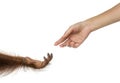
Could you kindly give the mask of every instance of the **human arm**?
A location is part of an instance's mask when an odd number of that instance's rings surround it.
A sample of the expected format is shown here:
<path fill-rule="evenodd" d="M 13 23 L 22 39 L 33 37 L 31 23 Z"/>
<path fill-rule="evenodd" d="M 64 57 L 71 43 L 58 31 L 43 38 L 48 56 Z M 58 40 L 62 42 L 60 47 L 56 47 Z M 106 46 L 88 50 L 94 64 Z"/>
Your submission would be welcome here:
<path fill-rule="evenodd" d="M 55 46 L 60 45 L 60 47 L 64 47 L 66 46 L 76 48 L 80 46 L 88 36 L 91 32 L 103 27 L 108 25 L 119 21 L 120 19 L 120 3 L 110 9 L 104 12 L 103 13 L 93 17 L 81 22 L 79 22 L 71 26 L 70 27 L 59 40 L 55 42 Z"/>

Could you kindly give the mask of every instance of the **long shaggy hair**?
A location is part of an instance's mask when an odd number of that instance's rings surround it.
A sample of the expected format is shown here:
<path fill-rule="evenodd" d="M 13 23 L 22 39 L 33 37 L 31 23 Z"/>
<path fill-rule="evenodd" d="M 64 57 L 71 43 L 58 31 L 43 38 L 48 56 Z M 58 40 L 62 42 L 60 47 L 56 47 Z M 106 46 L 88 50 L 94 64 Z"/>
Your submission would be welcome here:
<path fill-rule="evenodd" d="M 8 54 L 2 53 L 0 53 L 0 75 L 7 73 L 8 74 L 12 72 L 16 69 L 20 67 L 30 67 L 35 69 L 39 69 L 43 68 L 50 62 L 53 57 L 53 55 L 48 53 L 47 55 L 47 59 L 45 56 L 43 61 L 31 59 L 30 57 L 25 57 L 17 56 L 13 56 Z"/>

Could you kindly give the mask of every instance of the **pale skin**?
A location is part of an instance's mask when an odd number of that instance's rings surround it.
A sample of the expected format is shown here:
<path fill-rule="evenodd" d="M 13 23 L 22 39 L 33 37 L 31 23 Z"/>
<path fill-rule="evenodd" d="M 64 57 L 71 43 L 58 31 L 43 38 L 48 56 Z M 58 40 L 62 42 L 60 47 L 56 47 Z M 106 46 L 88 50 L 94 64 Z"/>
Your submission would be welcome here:
<path fill-rule="evenodd" d="M 80 46 L 88 36 L 90 33 L 105 26 L 109 25 L 116 22 L 120 21 L 120 3 L 117 4 L 117 5 L 106 11 L 101 14 L 98 15 L 93 17 L 81 22 L 79 22 L 73 25 L 72 24 L 60 39 L 56 41 L 54 45 L 56 46 L 59 45 L 61 47 L 67 47 L 65 46 L 76 48 Z"/>

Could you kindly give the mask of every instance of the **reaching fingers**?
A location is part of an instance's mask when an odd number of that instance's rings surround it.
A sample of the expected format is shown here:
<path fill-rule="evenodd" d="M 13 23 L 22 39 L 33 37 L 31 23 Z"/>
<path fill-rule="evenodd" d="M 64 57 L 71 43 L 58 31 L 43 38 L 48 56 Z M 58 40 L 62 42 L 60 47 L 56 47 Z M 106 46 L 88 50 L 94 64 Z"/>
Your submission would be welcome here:
<path fill-rule="evenodd" d="M 53 59 L 53 54 L 51 53 L 50 55 L 49 53 L 47 54 L 48 58 L 47 57 L 48 61 L 51 61 L 52 57 Z"/>
<path fill-rule="evenodd" d="M 71 41 L 68 46 L 70 47 L 77 48 L 80 44 L 80 43 L 72 41 Z"/>
<path fill-rule="evenodd" d="M 69 45 L 70 41 L 68 38 L 66 41 L 65 39 L 65 43 L 64 41 L 60 46 L 60 47 L 64 47 Z"/>
<path fill-rule="evenodd" d="M 53 54 L 51 53 L 50 55 L 48 52 L 47 57 L 48 58 L 44 57 L 44 62 L 43 60 L 42 64 L 40 68 L 42 68 L 46 66 L 51 60 L 53 58 Z"/>
<path fill-rule="evenodd" d="M 80 42 L 76 42 L 71 40 L 72 39 L 67 39 L 65 42 L 60 45 L 60 47 L 65 47 L 66 46 L 76 48 L 80 45 Z"/>
<path fill-rule="evenodd" d="M 44 68 L 46 65 L 47 67 L 47 65 L 51 60 L 53 58 L 53 54 L 52 53 L 50 54 L 48 53 L 46 58 L 45 56 L 43 61 L 35 60 L 33 60 L 32 65 L 33 68 L 37 69 Z"/>
<path fill-rule="evenodd" d="M 59 40 L 55 42 L 54 46 L 55 44 L 55 46 L 65 41 L 69 36 L 72 32 L 72 28 L 69 28 Z"/>

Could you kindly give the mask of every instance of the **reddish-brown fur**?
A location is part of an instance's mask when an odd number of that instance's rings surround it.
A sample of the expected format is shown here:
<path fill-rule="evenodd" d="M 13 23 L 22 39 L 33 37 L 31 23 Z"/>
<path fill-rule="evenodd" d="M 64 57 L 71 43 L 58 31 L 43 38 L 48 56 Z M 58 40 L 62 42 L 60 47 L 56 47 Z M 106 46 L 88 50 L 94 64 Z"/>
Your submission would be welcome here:
<path fill-rule="evenodd" d="M 3 53 L 0 53 L 0 74 L 9 73 L 10 73 L 16 69 L 20 67 L 30 67 L 36 69 L 44 68 L 51 60 L 53 56 L 52 54 L 48 54 L 46 59 L 46 57 L 44 57 L 44 61 L 35 60 L 28 57 L 14 56 Z"/>

